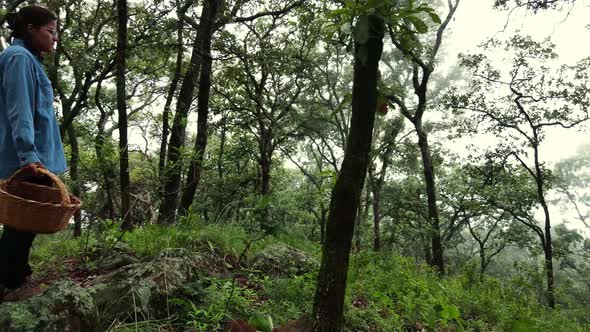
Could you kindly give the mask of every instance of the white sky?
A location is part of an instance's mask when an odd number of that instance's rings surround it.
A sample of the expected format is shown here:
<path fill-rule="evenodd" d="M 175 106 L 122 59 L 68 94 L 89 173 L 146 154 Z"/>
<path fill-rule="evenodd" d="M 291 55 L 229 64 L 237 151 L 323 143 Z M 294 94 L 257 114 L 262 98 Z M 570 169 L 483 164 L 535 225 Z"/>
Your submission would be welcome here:
<path fill-rule="evenodd" d="M 492 9 L 493 0 L 462 0 L 455 14 L 455 18 L 449 27 L 450 33 L 443 42 L 442 50 L 446 53 L 445 63 L 456 63 L 456 55 L 462 52 L 475 52 L 478 45 L 487 39 L 494 36 L 502 39 L 510 36 L 519 30 L 521 34 L 529 34 L 538 41 L 550 36 L 560 57 L 558 61 L 567 64 L 573 64 L 582 58 L 590 56 L 590 30 L 586 26 L 590 24 L 590 0 L 577 0 L 574 4 L 560 10 L 541 11 L 534 13 L 524 8 L 518 8 L 512 11 Z M 572 156 L 579 145 L 590 142 L 589 131 L 585 127 L 582 132 L 575 130 L 554 130 L 548 136 L 542 147 L 546 161 L 553 162 Z M 458 142 L 452 146 L 452 150 L 460 150 L 464 149 L 464 143 Z"/>
<path fill-rule="evenodd" d="M 573 64 L 583 58 L 590 56 L 590 29 L 586 26 L 590 25 L 590 0 L 577 0 L 574 4 L 560 10 L 541 11 L 534 13 L 523 8 L 516 9 L 511 12 L 505 10 L 501 11 L 492 9 L 493 0 L 462 0 L 449 29 L 450 34 L 444 39 L 442 49 L 445 53 L 445 63 L 456 63 L 456 55 L 462 52 L 475 52 L 479 44 L 491 37 L 506 38 L 518 31 L 522 34 L 528 34 L 539 41 L 549 36 L 556 46 L 556 50 L 560 57 L 558 61 L 564 64 Z M 541 147 L 542 158 L 550 164 L 575 155 L 577 147 L 590 142 L 590 126 L 586 125 L 578 130 L 556 129 L 548 133 L 547 138 Z M 590 235 L 581 223 L 573 221 L 573 215 L 562 211 L 555 206 L 550 208 L 552 216 L 559 222 L 564 219 L 571 221 L 568 225 L 579 229 Z M 468 138 L 467 140 L 446 144 L 449 149 L 460 154 L 465 151 L 465 144 L 474 142 Z M 489 143 L 483 137 L 480 143 Z"/>

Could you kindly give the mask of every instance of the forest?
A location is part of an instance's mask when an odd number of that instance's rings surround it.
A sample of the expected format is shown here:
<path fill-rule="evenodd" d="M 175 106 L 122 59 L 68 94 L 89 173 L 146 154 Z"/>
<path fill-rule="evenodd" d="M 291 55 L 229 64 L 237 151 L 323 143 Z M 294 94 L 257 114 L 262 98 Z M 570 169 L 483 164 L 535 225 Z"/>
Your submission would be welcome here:
<path fill-rule="evenodd" d="M 18 301 L 0 303 L 0 331 L 372 331 L 590 331 L 590 142 L 587 138 L 590 101 L 590 62 L 588 5 L 577 0 L 147 0 L 47 0 L 42 3 L 59 16 L 56 52 L 43 60 L 54 91 L 54 100 L 69 171 L 59 176 L 84 204 L 65 231 L 36 238 L 30 257 L 34 272 L 31 293 Z M 29 3 L 21 0 L 1 1 L 0 23 L 5 24 L 5 14 Z M 572 49 L 564 48 L 558 29 L 568 23 Z M 557 18 L 545 35 L 539 23 L 549 17 Z M 498 28 L 487 34 L 488 17 L 500 18 Z M 9 31 L 3 27 L 0 49 L 7 48 Z M 470 15 L 481 27 L 460 23 Z M 473 46 L 465 38 L 467 31 L 477 36 Z"/>

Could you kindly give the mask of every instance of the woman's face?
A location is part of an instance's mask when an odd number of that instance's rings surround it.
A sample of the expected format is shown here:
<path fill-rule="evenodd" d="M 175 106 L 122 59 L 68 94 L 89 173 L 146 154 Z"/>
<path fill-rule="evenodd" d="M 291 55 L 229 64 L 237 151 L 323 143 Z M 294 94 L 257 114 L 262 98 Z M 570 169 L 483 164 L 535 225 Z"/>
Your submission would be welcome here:
<path fill-rule="evenodd" d="M 29 47 L 30 47 L 42 55 L 45 53 L 50 53 L 54 51 L 54 44 L 58 41 L 57 32 L 57 22 L 54 20 L 41 27 L 37 27 L 30 25 L 28 30 L 29 34 L 28 43 Z"/>

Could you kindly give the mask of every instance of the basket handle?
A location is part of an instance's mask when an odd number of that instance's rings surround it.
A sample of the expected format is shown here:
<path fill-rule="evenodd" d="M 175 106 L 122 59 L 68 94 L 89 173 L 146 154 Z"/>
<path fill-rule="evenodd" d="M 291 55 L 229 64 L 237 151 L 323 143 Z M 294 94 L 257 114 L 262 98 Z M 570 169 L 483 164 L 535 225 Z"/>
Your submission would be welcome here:
<path fill-rule="evenodd" d="M 50 178 L 55 185 L 59 191 L 61 198 L 63 204 L 71 204 L 70 196 L 68 191 L 63 182 L 54 174 L 48 170 L 44 168 L 37 168 L 36 170 L 38 174 L 44 175 Z M 15 181 L 19 181 L 19 177 L 22 170 L 22 168 L 14 173 L 8 181 L 8 183 Z"/>

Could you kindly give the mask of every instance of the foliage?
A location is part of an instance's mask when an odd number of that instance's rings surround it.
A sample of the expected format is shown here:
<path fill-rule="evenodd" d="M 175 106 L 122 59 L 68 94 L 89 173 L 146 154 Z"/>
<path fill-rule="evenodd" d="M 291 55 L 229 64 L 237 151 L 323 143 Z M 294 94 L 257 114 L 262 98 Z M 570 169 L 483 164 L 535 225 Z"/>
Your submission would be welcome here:
<path fill-rule="evenodd" d="M 352 256 L 351 261 L 345 314 L 347 331 L 364 331 L 369 326 L 375 331 L 389 331 L 415 328 L 476 331 L 504 331 L 520 326 L 529 330 L 583 331 L 590 323 L 583 311 L 577 311 L 577 306 L 566 306 L 549 312 L 542 304 L 542 296 L 537 287 L 543 276 L 537 267 L 520 264 L 513 271 L 512 275 L 499 278 L 488 277 L 481 284 L 469 276 L 469 268 L 456 276 L 440 278 L 428 267 L 411 258 L 389 253 L 380 254 L 361 252 Z M 246 272 L 229 279 L 213 275 L 199 281 L 187 283 L 184 290 L 170 301 L 180 309 L 178 321 L 172 322 L 147 320 L 136 322 L 148 330 L 156 330 L 158 326 L 183 326 L 205 331 L 215 330 L 227 319 L 251 319 L 271 317 L 275 325 L 279 326 L 310 312 L 316 280 L 315 273 L 279 278 Z M 245 248 L 239 238 L 252 236 L 239 227 L 222 225 L 205 225 L 188 219 L 183 223 L 170 227 L 153 226 L 140 228 L 122 237 L 132 248 L 147 259 L 165 247 L 184 247 L 196 252 L 208 253 L 213 247 L 219 256 L 234 255 Z M 40 259 L 51 263 L 75 256 L 83 247 L 83 240 L 70 238 L 62 234 L 40 237 L 32 253 L 35 263 Z M 288 233 L 267 237 L 251 246 L 250 257 L 263 248 L 288 242 L 314 256 L 319 257 L 319 249 L 316 243 Z M 119 228 L 105 229 L 100 238 L 113 240 L 119 236 Z M 124 331 L 136 325 L 116 321 L 112 327 L 113 331 Z M 559 292 L 568 292 L 568 289 L 560 288 Z"/>

